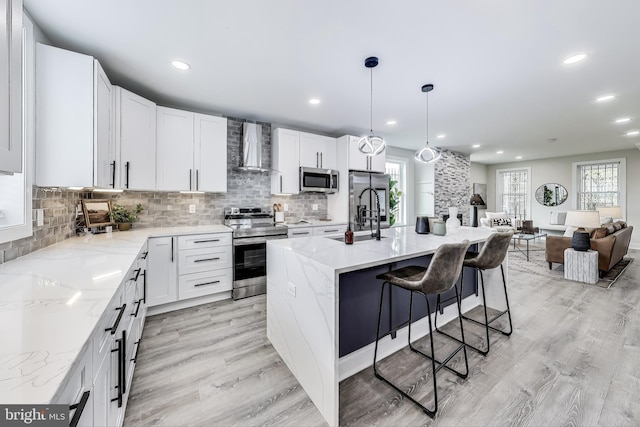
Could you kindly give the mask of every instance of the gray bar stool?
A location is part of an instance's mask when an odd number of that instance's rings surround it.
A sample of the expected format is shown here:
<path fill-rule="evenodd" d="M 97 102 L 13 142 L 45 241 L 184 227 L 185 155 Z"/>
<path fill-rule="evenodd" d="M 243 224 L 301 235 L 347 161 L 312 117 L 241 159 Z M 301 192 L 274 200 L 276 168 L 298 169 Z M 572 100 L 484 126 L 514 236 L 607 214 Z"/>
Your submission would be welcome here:
<path fill-rule="evenodd" d="M 486 337 L 486 350 L 481 349 L 465 343 L 466 346 L 486 356 L 490 349 L 489 331 L 492 330 L 507 336 L 511 335 L 512 331 L 512 323 L 510 311 L 505 277 L 502 263 L 507 255 L 510 243 L 513 235 L 513 231 L 497 232 L 490 235 L 479 253 L 475 252 L 468 252 L 465 256 L 463 264 L 466 267 L 471 267 L 479 271 L 480 275 L 483 301 L 484 317 L 484 323 L 463 315 L 462 314 L 461 318 L 485 327 Z M 483 271 L 499 267 L 501 271 L 507 309 L 498 313 L 489 320 L 488 316 L 486 302 L 486 296 L 484 282 Z M 509 325 L 508 331 L 495 328 L 490 324 L 507 313 Z M 437 313 L 440 308 L 440 301 L 438 296 L 436 315 L 434 321 L 437 331 L 452 338 L 461 343 L 464 343 L 464 335 L 461 340 L 439 329 L 437 325 Z M 461 275 L 463 279 L 464 273 Z"/>
<path fill-rule="evenodd" d="M 433 336 L 433 331 L 430 313 L 429 294 L 440 294 L 455 287 L 458 310 L 460 310 L 460 298 L 455 284 L 460 273 L 465 254 L 471 244 L 466 239 L 462 243 L 441 245 L 436 251 L 427 268 L 418 266 L 409 266 L 378 275 L 377 279 L 384 280 L 381 291 L 373 364 L 375 376 L 388 384 L 412 402 L 419 406 L 425 413 L 431 417 L 435 415 L 438 405 L 436 373 L 443 367 L 462 378 L 466 378 L 468 374 L 468 363 L 461 318 L 459 318 L 462 338 L 461 344 L 441 362 L 435 359 Z M 384 291 L 387 284 L 391 293 L 391 286 L 396 286 L 410 291 L 408 337 L 409 349 L 431 360 L 434 392 L 434 398 L 433 411 L 427 408 L 386 378 L 381 375 L 376 364 L 378 345 L 378 341 L 390 332 L 381 337 L 380 328 Z M 414 292 L 424 296 L 427 304 L 427 316 L 429 323 L 429 332 L 431 356 L 414 347 L 411 342 L 411 332 L 413 297 Z M 465 373 L 459 372 L 446 365 L 461 349 L 463 351 L 465 364 Z"/>

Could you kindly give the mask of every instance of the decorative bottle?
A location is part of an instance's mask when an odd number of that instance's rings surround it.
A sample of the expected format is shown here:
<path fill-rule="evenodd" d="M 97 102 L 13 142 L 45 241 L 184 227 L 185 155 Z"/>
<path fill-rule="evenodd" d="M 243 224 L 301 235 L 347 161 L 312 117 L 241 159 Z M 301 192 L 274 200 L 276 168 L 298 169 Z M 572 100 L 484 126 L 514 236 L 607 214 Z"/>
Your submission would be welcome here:
<path fill-rule="evenodd" d="M 352 230 L 351 229 L 350 224 L 349 222 L 348 227 L 345 233 L 345 244 L 349 245 L 353 244 L 354 240 L 354 235 Z"/>

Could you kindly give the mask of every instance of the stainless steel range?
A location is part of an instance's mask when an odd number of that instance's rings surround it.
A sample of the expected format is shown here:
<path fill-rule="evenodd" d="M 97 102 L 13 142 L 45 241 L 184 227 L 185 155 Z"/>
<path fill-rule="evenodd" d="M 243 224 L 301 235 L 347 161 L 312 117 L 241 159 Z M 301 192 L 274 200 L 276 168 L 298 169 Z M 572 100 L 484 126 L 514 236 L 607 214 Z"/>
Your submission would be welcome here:
<path fill-rule="evenodd" d="M 224 210 L 225 218 L 223 223 L 233 229 L 232 235 L 234 272 L 232 296 L 234 300 L 265 293 L 266 289 L 266 240 L 287 238 L 287 227 L 283 225 L 274 225 L 274 218 L 271 208 L 249 207 L 245 208 L 229 207 Z"/>

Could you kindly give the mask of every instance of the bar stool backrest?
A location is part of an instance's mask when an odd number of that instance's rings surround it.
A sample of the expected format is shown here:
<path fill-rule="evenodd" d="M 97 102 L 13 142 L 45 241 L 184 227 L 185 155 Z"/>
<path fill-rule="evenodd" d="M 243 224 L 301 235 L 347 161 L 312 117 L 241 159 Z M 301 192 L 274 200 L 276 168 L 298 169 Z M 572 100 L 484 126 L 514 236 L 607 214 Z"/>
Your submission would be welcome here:
<path fill-rule="evenodd" d="M 465 266 L 475 267 L 483 270 L 496 268 L 504 261 L 513 235 L 513 231 L 508 231 L 504 232 L 498 232 L 492 233 L 484 244 L 478 256 L 474 258 L 465 260 Z"/>
<path fill-rule="evenodd" d="M 452 288 L 460 275 L 465 254 L 470 246 L 469 240 L 465 240 L 460 243 L 450 244 L 444 244 L 439 247 L 432 258 L 430 263 L 421 282 L 422 291 L 426 294 L 436 294 L 445 292 Z"/>

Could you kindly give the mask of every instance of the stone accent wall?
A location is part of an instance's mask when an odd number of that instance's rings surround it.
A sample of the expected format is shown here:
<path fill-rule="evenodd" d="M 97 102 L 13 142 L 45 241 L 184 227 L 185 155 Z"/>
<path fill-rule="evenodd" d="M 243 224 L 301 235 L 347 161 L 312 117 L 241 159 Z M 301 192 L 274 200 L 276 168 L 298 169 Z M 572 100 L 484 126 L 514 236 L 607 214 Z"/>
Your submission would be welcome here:
<path fill-rule="evenodd" d="M 463 215 L 462 225 L 470 225 L 470 207 L 469 203 L 471 196 L 470 169 L 470 157 L 456 152 L 446 150 L 442 150 L 442 158 L 434 165 L 435 209 L 435 215 L 441 218 L 443 214 L 448 214 L 448 207 L 454 206 L 459 208 L 458 213 Z"/>
<path fill-rule="evenodd" d="M 90 198 L 90 193 L 75 191 L 34 187 L 33 192 L 32 216 L 33 220 L 33 232 L 32 236 L 9 242 L 0 244 L 0 263 L 6 262 L 64 240 L 75 235 L 75 220 L 76 206 L 81 198 Z M 36 226 L 36 209 L 43 209 L 44 217 L 44 226 Z"/>
<path fill-rule="evenodd" d="M 0 244 L 0 263 L 8 261 L 74 236 L 76 232 L 75 217 L 75 209 L 82 199 L 108 199 L 132 209 L 140 203 L 144 209 L 134 227 L 139 228 L 222 224 L 224 208 L 230 206 L 249 206 L 272 207 L 274 203 L 287 204 L 290 210 L 285 213 L 285 219 L 292 221 L 299 219 L 320 219 L 327 215 L 327 195 L 310 193 L 288 196 L 271 196 L 270 191 L 271 179 L 269 173 L 241 171 L 237 168 L 242 157 L 241 146 L 243 119 L 228 117 L 227 162 L 227 193 L 185 194 L 177 192 L 127 191 L 121 193 L 79 192 L 62 189 L 34 187 L 33 195 L 33 236 L 15 241 Z M 263 168 L 271 168 L 271 124 L 261 122 L 262 134 Z M 35 224 L 35 209 L 44 209 L 44 226 L 38 228 Z M 192 203 L 197 206 L 194 214 L 189 214 L 189 207 Z M 313 211 L 313 205 L 317 205 L 319 210 Z"/>

